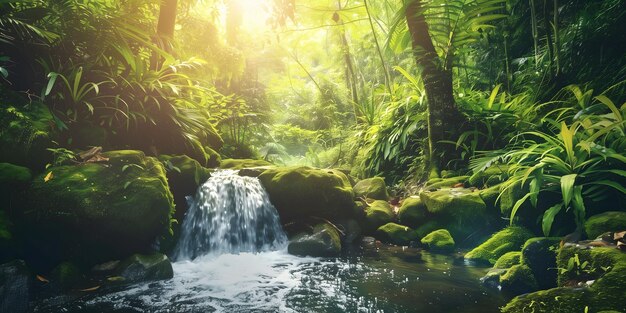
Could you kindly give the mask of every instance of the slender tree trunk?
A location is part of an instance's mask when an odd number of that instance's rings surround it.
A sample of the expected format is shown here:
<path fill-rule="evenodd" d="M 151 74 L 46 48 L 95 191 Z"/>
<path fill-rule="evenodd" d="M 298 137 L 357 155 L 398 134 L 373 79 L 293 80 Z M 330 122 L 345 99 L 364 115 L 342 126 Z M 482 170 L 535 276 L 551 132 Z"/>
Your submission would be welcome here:
<path fill-rule="evenodd" d="M 177 0 L 161 0 L 161 4 L 159 10 L 159 18 L 157 24 L 156 38 L 155 39 L 157 45 L 167 53 L 173 53 L 173 41 L 177 11 Z M 157 69 L 162 58 L 156 50 L 152 55 L 151 64 L 152 69 Z"/>
<path fill-rule="evenodd" d="M 430 173 L 435 174 L 452 160 L 458 158 L 454 145 L 444 143 L 440 141 L 454 139 L 464 121 L 464 117 L 457 109 L 453 94 L 452 72 L 451 67 L 441 64 L 429 33 L 428 27 L 422 11 L 422 4 L 420 0 L 409 0 L 405 13 L 417 65 L 423 70 L 421 74 L 428 102 L 428 131 L 429 143 L 428 152 Z M 451 63 L 451 55 L 446 62 Z"/>

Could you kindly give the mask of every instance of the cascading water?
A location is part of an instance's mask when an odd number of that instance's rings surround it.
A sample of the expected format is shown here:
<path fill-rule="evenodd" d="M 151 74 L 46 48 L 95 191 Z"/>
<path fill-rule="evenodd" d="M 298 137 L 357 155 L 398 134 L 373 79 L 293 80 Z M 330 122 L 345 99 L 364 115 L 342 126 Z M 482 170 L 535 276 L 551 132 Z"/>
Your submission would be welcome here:
<path fill-rule="evenodd" d="M 219 255 L 227 253 L 256 252 L 277 250 L 286 247 L 287 237 L 281 226 L 278 214 L 274 206 L 270 203 L 268 195 L 257 178 L 239 176 L 236 171 L 226 170 L 213 172 L 215 173 L 198 190 L 195 198 L 191 199 L 189 209 L 182 224 L 180 238 L 173 257 L 178 260 L 193 259 L 200 256 L 209 255 Z"/>

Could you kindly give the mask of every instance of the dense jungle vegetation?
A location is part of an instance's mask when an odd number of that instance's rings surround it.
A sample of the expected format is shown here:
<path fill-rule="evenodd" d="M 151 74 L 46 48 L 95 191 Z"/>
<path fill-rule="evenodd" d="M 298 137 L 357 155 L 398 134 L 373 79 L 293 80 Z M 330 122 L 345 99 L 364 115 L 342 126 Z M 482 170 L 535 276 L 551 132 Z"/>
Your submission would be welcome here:
<path fill-rule="evenodd" d="M 588 218 L 606 211 L 626 211 L 626 35 L 626 1 L 620 0 L 279 0 L 5 0 L 0 2 L 0 179 L 1 192 L 0 233 L 3 262 L 22 255 L 43 272 L 54 266 L 41 260 L 51 250 L 33 252 L 10 240 L 24 237 L 36 224 L 17 203 L 61 205 L 45 187 L 58 183 L 69 192 L 78 176 L 64 171 L 71 166 L 130 156 L 102 152 L 135 149 L 158 159 L 168 174 L 186 171 L 171 156 L 186 155 L 204 168 L 226 167 L 237 159 L 247 159 L 239 167 L 260 165 L 297 166 L 338 170 L 357 180 L 381 176 L 389 189 L 389 202 L 393 207 L 422 191 L 456 186 L 488 193 L 499 215 L 497 225 L 523 226 L 536 235 L 583 238 Z M 161 170 L 144 158 L 124 166 L 120 173 L 147 170 L 130 181 L 105 180 L 108 187 L 117 184 L 134 191 L 136 181 L 162 176 Z M 185 197 L 174 192 L 164 203 L 165 229 L 176 236 L 185 212 L 173 209 L 184 205 Z M 122 252 L 112 254 L 120 258 L 154 238 L 148 236 Z M 196 186 L 210 175 L 195 171 Z M 55 214 L 35 220 L 57 223 Z M 449 228 L 453 236 L 472 233 Z M 26 189 L 32 197 L 19 198 Z M 586 267 L 578 263 L 567 270 Z M 431 227 L 419 237 L 440 227 Z"/>

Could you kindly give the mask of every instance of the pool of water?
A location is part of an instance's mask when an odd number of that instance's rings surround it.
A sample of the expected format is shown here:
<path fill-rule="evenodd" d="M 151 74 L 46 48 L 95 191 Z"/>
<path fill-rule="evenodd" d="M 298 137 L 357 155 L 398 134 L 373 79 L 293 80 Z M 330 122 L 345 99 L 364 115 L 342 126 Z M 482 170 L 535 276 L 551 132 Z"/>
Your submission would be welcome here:
<path fill-rule="evenodd" d="M 122 290 L 97 291 L 76 297 L 59 296 L 41 301 L 35 307 L 34 312 L 174 312 L 181 313 L 202 312 L 226 312 L 230 313 L 273 312 L 341 313 L 345 312 L 374 313 L 430 312 L 481 313 L 499 312 L 499 307 L 505 304 L 505 299 L 496 291 L 482 287 L 478 280 L 489 269 L 466 264 L 458 257 L 433 254 L 415 249 L 395 247 L 379 247 L 357 252 L 340 258 L 304 258 L 292 256 L 283 251 L 231 254 L 201 257 L 191 261 L 174 262 L 174 279 L 127 286 Z"/>

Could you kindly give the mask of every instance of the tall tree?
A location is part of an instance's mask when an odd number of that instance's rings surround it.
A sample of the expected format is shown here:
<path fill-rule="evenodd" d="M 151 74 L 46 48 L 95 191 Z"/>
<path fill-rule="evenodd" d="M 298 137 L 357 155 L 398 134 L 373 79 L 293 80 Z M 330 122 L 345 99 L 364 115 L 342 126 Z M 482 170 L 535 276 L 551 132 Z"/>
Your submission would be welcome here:
<path fill-rule="evenodd" d="M 169 53 L 173 52 L 173 41 L 177 12 L 177 0 L 161 0 L 159 11 L 159 15 L 155 40 L 157 45 L 166 52 Z M 154 51 L 152 55 L 151 64 L 152 68 L 155 69 L 161 61 L 161 57 L 158 52 Z"/>

